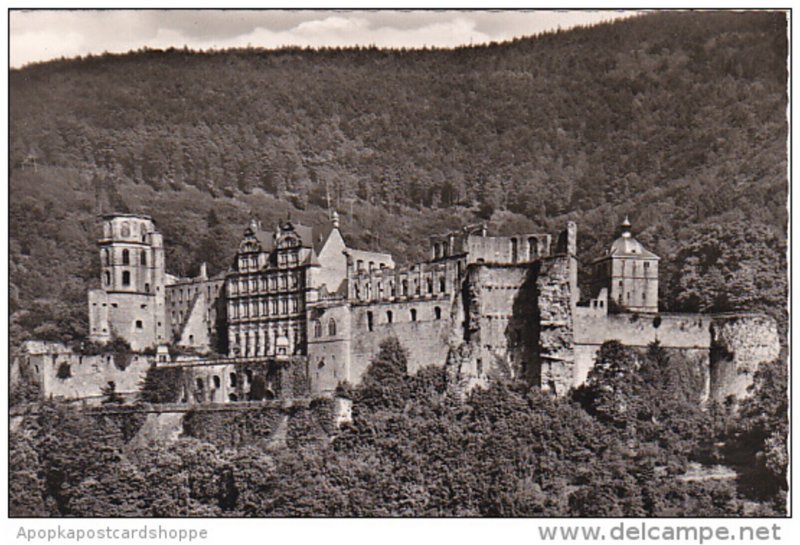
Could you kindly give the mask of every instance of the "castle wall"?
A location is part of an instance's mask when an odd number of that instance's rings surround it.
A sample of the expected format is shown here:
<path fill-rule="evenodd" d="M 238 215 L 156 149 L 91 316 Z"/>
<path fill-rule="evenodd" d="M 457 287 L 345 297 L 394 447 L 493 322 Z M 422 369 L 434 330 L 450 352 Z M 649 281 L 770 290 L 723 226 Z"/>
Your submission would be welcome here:
<path fill-rule="evenodd" d="M 481 263 L 512 264 L 532 261 L 549 255 L 551 236 L 546 234 L 520 234 L 522 235 L 497 237 L 483 236 L 469 236 L 466 243 L 469 263 Z"/>
<path fill-rule="evenodd" d="M 357 384 L 379 351 L 381 342 L 390 336 L 396 336 L 402 345 L 408 352 L 408 371 L 411 375 L 423 367 L 430 365 L 444 366 L 447 357 L 452 326 L 450 319 L 452 302 L 448 297 L 430 299 L 419 299 L 407 301 L 383 302 L 364 305 L 352 305 L 351 310 L 351 322 L 352 332 L 350 366 L 350 381 Z M 372 313 L 372 328 L 370 331 L 368 314 Z M 391 323 L 388 322 L 387 311 L 392 313 Z M 414 311 L 417 319 L 411 318 Z"/>
<path fill-rule="evenodd" d="M 354 382 L 351 373 L 351 341 L 352 335 L 350 305 L 344 301 L 338 301 L 309 308 L 308 315 L 307 347 L 308 353 L 308 372 L 312 395 L 328 395 L 334 391 L 339 382 Z M 331 323 L 336 331 L 331 335 Z"/>
<path fill-rule="evenodd" d="M 115 334 L 128 341 L 132 349 L 136 351 L 155 346 L 161 341 L 157 336 L 160 321 L 155 311 L 156 296 L 137 293 L 108 293 L 101 290 L 92 290 L 89 294 L 89 304 L 90 316 L 95 317 L 91 324 L 90 339 L 98 341 L 106 341 L 111 339 Z"/>
<path fill-rule="evenodd" d="M 469 266 L 467 281 L 467 341 L 471 346 L 475 378 L 482 380 L 493 375 L 515 377 L 524 374 L 537 349 L 536 329 L 533 325 L 535 302 L 535 269 L 528 265 L 484 265 L 478 264 Z"/>
<path fill-rule="evenodd" d="M 114 355 L 110 354 L 92 355 L 81 355 L 66 351 L 54 351 L 50 353 L 28 354 L 21 357 L 24 365 L 28 365 L 40 381 L 42 397 L 69 400 L 83 399 L 90 403 L 100 403 L 104 398 L 102 391 L 112 381 L 115 385 L 115 391 L 124 397 L 133 397 L 138 393 L 140 385 L 153 361 L 152 357 L 140 355 Z M 68 365 L 70 377 L 58 378 L 59 368 L 66 369 Z"/>
<path fill-rule="evenodd" d="M 606 314 L 599 309 L 578 306 L 574 309 L 575 351 L 575 366 L 574 386 L 582 384 L 593 366 L 596 352 L 605 341 L 616 340 L 627 346 L 644 348 L 657 340 L 663 348 L 709 350 L 711 344 L 710 331 L 712 316 L 699 314 L 644 314 L 630 313 Z"/>
<path fill-rule="evenodd" d="M 576 361 L 575 318 L 573 314 L 576 287 L 574 281 L 577 264 L 573 255 L 564 255 L 542 261 L 536 279 L 537 306 L 537 319 L 533 326 L 538 330 L 538 360 L 533 361 L 534 366 L 528 373 L 529 381 L 534 385 L 540 385 L 542 389 L 562 396 L 574 385 L 577 365 Z"/>

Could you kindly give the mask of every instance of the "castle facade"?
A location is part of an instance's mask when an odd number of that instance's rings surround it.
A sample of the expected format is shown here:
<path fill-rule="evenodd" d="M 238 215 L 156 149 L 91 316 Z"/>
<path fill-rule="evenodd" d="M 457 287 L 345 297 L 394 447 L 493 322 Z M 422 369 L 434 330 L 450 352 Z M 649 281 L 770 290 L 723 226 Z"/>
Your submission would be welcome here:
<path fill-rule="evenodd" d="M 150 365 L 180 367 L 186 376 L 178 400 L 184 403 L 225 402 L 294 397 L 330 396 L 340 382 L 358 383 L 386 337 L 395 336 L 408 351 L 410 374 L 427 365 L 446 366 L 455 386 L 467 389 L 501 375 L 526 380 L 533 386 L 561 395 L 586 379 L 600 345 L 612 339 L 643 350 L 653 341 L 694 361 L 706 380 L 706 397 L 718 399 L 743 395 L 759 363 L 777 358 L 780 348 L 776 324 L 766 315 L 747 313 L 716 315 L 658 313 L 658 257 L 636 240 L 626 217 L 621 234 L 593 264 L 594 297 L 586 304 L 578 303 L 577 226 L 570 221 L 560 235 L 525 233 L 512 236 L 491 236 L 482 224 L 431 237 L 429 259 L 409 266 L 397 266 L 392 255 L 349 248 L 340 232 L 339 217 L 334 211 L 327 226 L 319 232 L 288 220 L 267 231 L 255 219 L 246 227 L 230 270 L 209 278 L 204 265 L 196 278 L 180 278 L 166 273 L 163 240 L 150 216 L 117 213 L 102 217 L 102 236 L 98 242 L 101 264 L 101 288 L 89 292 L 90 339 L 102 343 L 121 337 L 136 351 L 157 355 L 137 357 L 121 376 L 103 356 L 84 356 L 44 343 L 28 343 L 25 362 L 36 369 L 46 395 L 70 399 L 96 399 L 112 374 L 123 395 L 132 395 Z M 54 378 L 56 367 L 68 361 L 70 378 Z"/>

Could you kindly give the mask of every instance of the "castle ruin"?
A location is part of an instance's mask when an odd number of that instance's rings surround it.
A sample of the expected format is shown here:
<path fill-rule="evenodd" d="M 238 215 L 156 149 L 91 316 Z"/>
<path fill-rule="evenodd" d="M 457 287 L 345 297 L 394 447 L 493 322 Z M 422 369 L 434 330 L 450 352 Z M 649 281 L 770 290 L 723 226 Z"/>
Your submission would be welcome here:
<path fill-rule="evenodd" d="M 637 241 L 626 217 L 620 237 L 593 264 L 593 298 L 586 305 L 578 302 L 577 226 L 572 222 L 553 240 L 549 234 L 490 235 L 482 224 L 431 238 L 429 259 L 409 266 L 398 267 L 391 255 L 348 247 L 340 231 L 339 218 L 335 211 L 321 233 L 288 220 L 267 231 L 255 219 L 247 226 L 230 269 L 210 278 L 204 265 L 196 278 L 179 278 L 166 272 L 163 239 L 151 217 L 138 214 L 104 215 L 100 240 L 101 288 L 88 292 L 90 339 L 101 344 L 122 337 L 135 353 L 122 369 L 107 355 L 81 355 L 55 343 L 27 342 L 18 361 L 35 376 L 45 397 L 91 402 L 101 399 L 103 389 L 112 381 L 120 395 L 133 397 L 150 366 L 181 368 L 186 377 L 176 398 L 182 403 L 224 403 L 281 398 L 330 397 L 340 382 L 358 384 L 384 339 L 394 335 L 408 351 L 408 373 L 429 365 L 447 366 L 455 386 L 468 389 L 499 376 L 513 377 L 560 396 L 585 381 L 600 345 L 614 339 L 630 347 L 644 348 L 655 341 L 668 350 L 679 351 L 697 365 L 706 380 L 706 398 L 743 397 L 759 364 L 778 357 L 780 346 L 775 320 L 759 313 L 679 314 L 658 312 L 658 258 Z"/>

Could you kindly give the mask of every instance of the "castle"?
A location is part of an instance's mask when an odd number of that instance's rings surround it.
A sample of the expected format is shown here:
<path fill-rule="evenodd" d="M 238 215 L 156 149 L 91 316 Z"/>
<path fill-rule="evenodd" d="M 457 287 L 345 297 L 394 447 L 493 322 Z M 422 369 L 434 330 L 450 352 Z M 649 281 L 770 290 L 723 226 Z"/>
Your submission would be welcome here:
<path fill-rule="evenodd" d="M 267 231 L 255 219 L 246 227 L 230 270 L 210 278 L 204 265 L 196 278 L 179 278 L 166 272 L 163 239 L 151 217 L 138 214 L 104 215 L 100 240 L 101 287 L 88 293 L 90 339 L 103 344 L 119 336 L 137 353 L 123 370 L 107 355 L 81 355 L 54 343 L 27 342 L 21 362 L 36 376 L 46 397 L 90 401 L 102 398 L 102 388 L 111 382 L 120 394 L 134 396 L 149 366 L 178 367 L 186 377 L 178 397 L 180 403 L 225 403 L 279 398 L 331 396 L 340 382 L 358 383 L 385 338 L 395 336 L 408 351 L 408 372 L 430 365 L 447 366 L 454 384 L 467 389 L 500 374 L 517 378 L 558 395 L 585 381 L 600 345 L 612 339 L 643 350 L 653 341 L 694 361 L 706 380 L 706 397 L 717 399 L 743 395 L 759 363 L 777 358 L 780 346 L 775 322 L 765 315 L 750 313 L 715 315 L 658 313 L 658 258 L 637 241 L 626 217 L 621 234 L 592 265 L 594 298 L 586 304 L 579 303 L 576 225 L 570 221 L 558 236 L 530 233 L 511 236 L 490 236 L 483 224 L 430 238 L 430 258 L 410 266 L 398 267 L 391 255 L 348 247 L 340 231 L 339 218 L 335 211 L 321 233 L 288 220 Z"/>

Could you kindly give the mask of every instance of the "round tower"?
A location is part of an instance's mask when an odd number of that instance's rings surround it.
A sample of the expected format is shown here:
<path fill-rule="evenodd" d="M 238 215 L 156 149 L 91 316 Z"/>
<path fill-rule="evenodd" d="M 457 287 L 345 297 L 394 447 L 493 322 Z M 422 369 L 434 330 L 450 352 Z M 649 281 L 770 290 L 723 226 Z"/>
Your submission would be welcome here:
<path fill-rule="evenodd" d="M 153 221 L 149 216 L 129 214 L 118 214 L 103 216 L 103 235 L 99 242 L 102 272 L 101 273 L 101 287 L 108 292 L 119 292 L 148 294 L 153 293 L 156 283 L 154 270 L 163 266 L 163 250 L 160 246 L 160 236 L 156 232 Z M 162 254 L 158 255 L 160 249 Z"/>
<path fill-rule="evenodd" d="M 153 346 L 166 341 L 165 280 L 163 242 L 151 217 L 138 214 L 111 214 L 102 217 L 102 235 L 98 242 L 101 264 L 100 290 L 92 290 L 89 294 L 90 318 L 90 335 L 95 340 L 104 342 L 116 335 L 128 341 L 134 349 Z"/>

